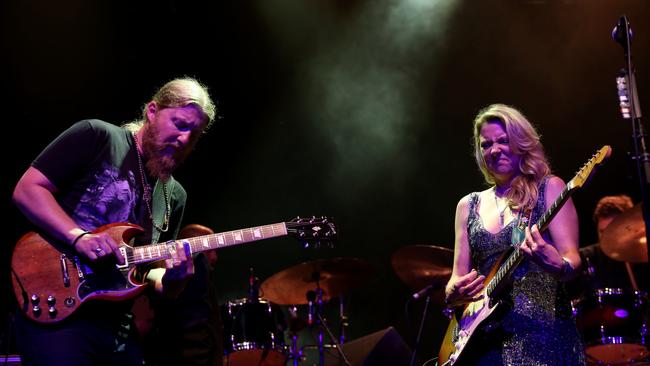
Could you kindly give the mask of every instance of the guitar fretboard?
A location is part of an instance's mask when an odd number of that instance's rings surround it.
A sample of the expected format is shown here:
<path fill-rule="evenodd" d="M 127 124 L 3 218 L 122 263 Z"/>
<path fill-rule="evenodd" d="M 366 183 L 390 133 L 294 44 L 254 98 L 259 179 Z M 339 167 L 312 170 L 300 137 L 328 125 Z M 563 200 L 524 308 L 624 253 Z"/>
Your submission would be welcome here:
<path fill-rule="evenodd" d="M 134 247 L 132 251 L 132 255 L 129 262 L 135 264 L 139 264 L 171 258 L 169 247 L 180 241 L 185 241 L 189 242 L 192 253 L 227 247 L 251 242 L 276 237 L 288 235 L 286 223 L 277 223 L 268 225 L 212 234 L 163 243 Z"/>

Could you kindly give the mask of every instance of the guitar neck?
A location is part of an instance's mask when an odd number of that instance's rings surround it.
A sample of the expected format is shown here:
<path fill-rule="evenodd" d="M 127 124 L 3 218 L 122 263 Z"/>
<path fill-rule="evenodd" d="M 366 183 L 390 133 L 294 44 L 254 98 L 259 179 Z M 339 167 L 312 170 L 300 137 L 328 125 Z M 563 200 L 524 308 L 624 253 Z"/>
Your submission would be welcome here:
<path fill-rule="evenodd" d="M 552 220 L 559 211 L 559 209 L 563 206 L 575 189 L 575 188 L 571 189 L 567 185 L 560 194 L 552 204 L 537 222 L 537 225 L 540 232 L 545 231 Z"/>
<path fill-rule="evenodd" d="M 281 223 L 271 224 L 262 226 L 200 236 L 162 243 L 140 246 L 132 248 L 132 264 L 142 264 L 155 261 L 170 259 L 169 246 L 174 245 L 180 241 L 185 241 L 189 242 L 191 252 L 195 253 L 238 245 L 270 238 L 288 235 L 287 224 L 283 222 Z"/>
<path fill-rule="evenodd" d="M 505 280 L 507 280 L 516 268 L 523 260 L 523 253 L 516 245 L 512 252 L 501 265 L 487 285 L 486 290 L 487 295 L 491 297 L 497 295 L 504 286 Z M 551 221 L 566 202 L 576 188 L 569 188 L 568 184 L 556 199 L 536 223 L 540 232 L 542 232 L 547 229 Z"/>

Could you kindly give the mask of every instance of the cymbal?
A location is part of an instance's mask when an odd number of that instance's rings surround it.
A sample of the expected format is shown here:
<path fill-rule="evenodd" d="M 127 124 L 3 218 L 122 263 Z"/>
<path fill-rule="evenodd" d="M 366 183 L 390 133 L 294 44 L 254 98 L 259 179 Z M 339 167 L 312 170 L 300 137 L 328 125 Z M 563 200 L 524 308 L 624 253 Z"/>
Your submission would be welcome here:
<path fill-rule="evenodd" d="M 453 263 L 453 251 L 443 247 L 428 245 L 414 245 L 403 247 L 394 252 L 391 258 L 391 263 L 394 270 L 400 279 L 408 286 L 416 292 L 430 285 L 440 285 L 444 287 L 451 275 Z"/>
<path fill-rule="evenodd" d="M 632 208 L 627 210 L 620 214 L 606 227 L 600 240 L 601 248 L 606 255 L 615 260 L 636 263 L 648 263 L 647 243 L 645 227 L 645 223 L 643 219 L 642 208 L 642 204 L 638 204 Z"/>
<path fill-rule="evenodd" d="M 277 304 L 284 305 L 294 305 L 307 304 L 307 291 L 316 291 L 318 287 L 323 290 L 323 301 L 328 301 L 333 298 L 337 297 L 349 290 L 358 287 L 374 273 L 374 267 L 366 261 L 356 258 L 333 258 L 331 259 L 323 259 L 302 263 L 279 272 L 266 279 L 261 285 L 261 297 Z"/>

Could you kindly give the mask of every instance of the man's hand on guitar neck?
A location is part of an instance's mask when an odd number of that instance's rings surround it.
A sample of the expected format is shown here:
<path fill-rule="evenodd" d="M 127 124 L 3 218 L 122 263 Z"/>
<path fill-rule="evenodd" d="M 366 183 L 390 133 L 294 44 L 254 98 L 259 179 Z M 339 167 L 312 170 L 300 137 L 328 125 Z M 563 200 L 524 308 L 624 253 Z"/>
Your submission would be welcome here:
<path fill-rule="evenodd" d="M 119 246 L 109 234 L 102 232 L 97 233 L 83 232 L 77 236 L 72 245 L 74 249 L 81 255 L 93 263 L 101 260 L 115 259 L 120 266 L 125 263 L 124 258 L 119 250 Z"/>
<path fill-rule="evenodd" d="M 481 298 L 484 285 L 485 276 L 481 275 L 473 268 L 470 272 L 465 275 L 456 278 L 452 278 L 448 284 L 445 291 L 445 301 L 449 306 L 454 307 L 467 303 L 474 302 Z"/>
<path fill-rule="evenodd" d="M 179 240 L 174 245 L 168 247 L 171 258 L 164 260 L 165 268 L 155 268 L 150 270 L 146 275 L 146 279 L 154 284 L 155 292 L 167 298 L 176 298 L 184 288 L 186 283 L 194 275 L 194 263 L 190 248 L 190 244 L 185 240 Z"/>

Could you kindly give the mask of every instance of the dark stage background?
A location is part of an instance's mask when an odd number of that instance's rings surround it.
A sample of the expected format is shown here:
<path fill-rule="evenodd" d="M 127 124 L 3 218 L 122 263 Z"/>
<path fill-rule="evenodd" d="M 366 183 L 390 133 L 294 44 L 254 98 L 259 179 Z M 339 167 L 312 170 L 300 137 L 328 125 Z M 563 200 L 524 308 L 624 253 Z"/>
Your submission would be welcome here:
<path fill-rule="evenodd" d="M 33 158 L 52 139 L 78 119 L 97 118 L 119 123 L 138 117 L 141 106 L 166 80 L 183 75 L 194 76 L 209 86 L 219 105 L 220 122 L 200 141 L 196 151 L 176 175 L 190 193 L 185 223 L 200 223 L 222 231 L 279 222 L 300 215 L 326 215 L 335 218 L 341 237 L 335 249 L 305 250 L 292 238 L 280 238 L 220 251 L 218 270 L 221 303 L 246 296 L 249 267 L 262 279 L 302 262 L 339 256 L 362 258 L 376 267 L 373 276 L 347 296 L 350 340 L 393 325 L 412 346 L 423 304 L 406 302 L 412 292 L 391 269 L 390 256 L 400 247 L 419 244 L 453 247 L 453 219 L 457 201 L 468 192 L 485 188 L 470 151 L 471 121 L 479 109 L 493 102 L 504 102 L 520 108 L 539 128 L 556 174 L 568 181 L 593 152 L 605 144 L 612 145 L 614 154 L 589 185 L 573 196 L 580 216 L 581 246 L 596 242 L 595 228 L 589 216 L 601 195 L 627 193 L 640 200 L 627 151 L 631 151 L 631 125 L 619 115 L 615 78 L 624 61 L 622 49 L 609 35 L 619 16 L 628 15 L 634 34 L 632 50 L 642 108 L 650 108 L 650 4 L 644 0 L 483 1 L 461 0 L 296 1 L 292 0 L 237 1 L 7 1 L 2 4 L 1 64 L 3 129 L 1 195 L 5 231 L 1 237 L 3 330 L 12 307 L 8 271 L 11 248 L 28 227 L 11 202 L 12 187 Z M 446 324 L 437 302 L 425 324 L 423 358 L 436 351 Z"/>

